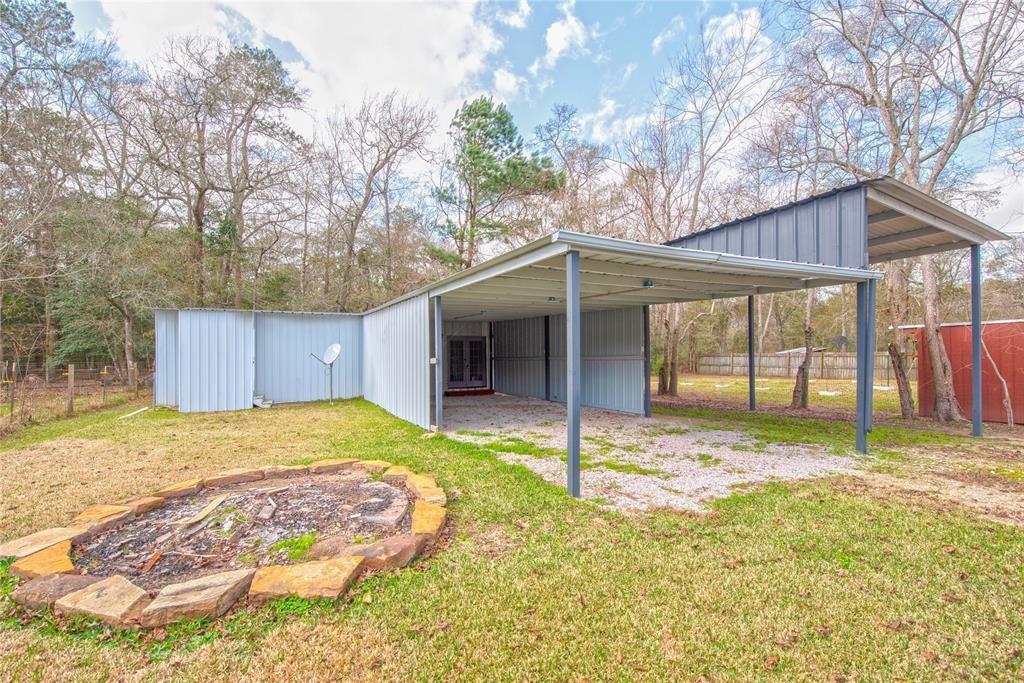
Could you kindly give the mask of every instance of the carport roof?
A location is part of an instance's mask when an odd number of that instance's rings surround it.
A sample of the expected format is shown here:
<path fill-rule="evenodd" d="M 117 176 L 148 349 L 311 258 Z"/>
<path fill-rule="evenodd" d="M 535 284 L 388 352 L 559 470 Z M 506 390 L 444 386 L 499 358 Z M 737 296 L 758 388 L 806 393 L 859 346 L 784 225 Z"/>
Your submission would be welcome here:
<path fill-rule="evenodd" d="M 794 208 L 815 203 L 832 196 L 862 189 L 865 205 L 866 231 L 860 239 L 864 239 L 864 263 L 873 264 L 921 255 L 960 249 L 987 242 L 1010 239 L 1007 235 L 929 195 L 891 177 L 883 177 L 868 179 L 805 198 L 798 201 L 670 240 L 669 245 L 692 246 L 737 225 L 782 215 Z M 747 255 L 760 255 L 755 252 L 747 251 Z"/>
<path fill-rule="evenodd" d="M 880 278 L 882 274 L 867 270 L 748 257 L 569 232 L 560 230 L 507 253 L 408 294 L 385 305 L 418 295 L 441 296 L 445 320 L 499 320 L 565 313 L 566 303 L 566 252 L 580 252 L 580 295 L 583 312 L 651 304 L 693 301 L 814 288 Z"/>

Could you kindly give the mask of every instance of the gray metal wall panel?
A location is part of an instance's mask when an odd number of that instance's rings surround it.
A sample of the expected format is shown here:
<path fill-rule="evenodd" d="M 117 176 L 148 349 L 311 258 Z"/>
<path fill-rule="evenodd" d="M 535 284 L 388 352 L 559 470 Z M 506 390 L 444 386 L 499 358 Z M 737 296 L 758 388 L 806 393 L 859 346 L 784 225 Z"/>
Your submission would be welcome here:
<path fill-rule="evenodd" d="M 581 314 L 582 401 L 584 405 L 626 412 L 643 414 L 644 382 L 643 371 L 643 320 L 641 306 L 607 311 L 590 312 Z M 495 389 L 504 393 L 544 398 L 543 317 L 495 323 Z M 551 400 L 564 402 L 566 398 L 566 344 L 565 315 L 550 316 L 550 344 Z"/>
<path fill-rule="evenodd" d="M 857 268 L 867 268 L 867 210 L 865 188 L 851 188 L 842 192 L 820 198 L 794 206 L 784 207 L 760 216 L 683 238 L 675 246 L 700 249 L 756 257 Z"/>
<path fill-rule="evenodd" d="M 818 256 L 822 263 L 832 265 L 840 265 L 840 246 L 842 238 L 840 221 L 838 196 L 832 195 L 818 201 L 817 230 L 819 241 L 819 251 Z"/>
<path fill-rule="evenodd" d="M 493 361 L 494 365 L 494 390 L 504 393 L 545 399 L 544 354 L 544 317 L 526 319 L 499 321 L 494 323 Z"/>
<path fill-rule="evenodd" d="M 719 252 L 725 252 L 728 247 L 728 235 L 723 231 L 717 231 L 711 235 L 712 250 Z"/>
<path fill-rule="evenodd" d="M 798 238 L 796 226 L 796 209 L 794 207 L 777 212 L 777 232 L 778 258 L 782 260 L 792 261 L 796 261 L 798 256 Z"/>
<path fill-rule="evenodd" d="M 352 398 L 362 394 L 362 317 L 357 315 L 262 312 L 256 312 L 256 336 L 255 393 L 273 402 L 301 402 L 329 399 L 330 383 L 325 366 L 310 355 L 321 357 L 329 344 L 339 343 L 343 351 L 333 367 L 333 394 L 335 398 Z"/>
<path fill-rule="evenodd" d="M 742 225 L 734 225 L 726 228 L 725 231 L 727 234 L 727 247 L 725 250 L 726 253 L 739 254 L 743 254 L 743 229 Z"/>
<path fill-rule="evenodd" d="M 254 380 L 254 325 L 252 312 L 204 310 L 181 310 L 178 316 L 178 407 L 183 412 L 202 412 L 246 409 L 252 407 Z"/>
<path fill-rule="evenodd" d="M 809 263 L 818 263 L 818 241 L 816 221 L 817 204 L 812 203 L 799 206 L 796 209 L 798 252 L 796 260 Z"/>
<path fill-rule="evenodd" d="M 774 259 L 778 258 L 777 241 L 777 233 L 774 213 L 758 218 L 759 244 L 759 250 L 758 255 L 764 258 L 769 258 Z"/>
<path fill-rule="evenodd" d="M 396 416 L 426 429 L 430 427 L 430 342 L 431 334 L 428 295 L 422 294 L 363 316 L 363 381 L 364 397 Z"/>
<path fill-rule="evenodd" d="M 154 404 L 176 407 L 178 403 L 177 378 L 178 342 L 178 310 L 155 310 L 155 360 L 154 383 Z"/>
<path fill-rule="evenodd" d="M 859 268 L 867 267 L 867 213 L 865 190 L 861 188 L 857 188 L 838 195 L 841 206 L 841 220 L 843 231 L 840 259 L 840 266 Z"/>

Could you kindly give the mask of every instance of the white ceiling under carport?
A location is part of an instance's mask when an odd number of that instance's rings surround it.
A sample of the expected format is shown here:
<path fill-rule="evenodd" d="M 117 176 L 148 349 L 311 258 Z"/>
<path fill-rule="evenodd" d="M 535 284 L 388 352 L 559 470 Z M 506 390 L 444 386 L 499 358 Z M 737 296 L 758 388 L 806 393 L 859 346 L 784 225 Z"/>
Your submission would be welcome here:
<path fill-rule="evenodd" d="M 872 271 L 739 256 L 560 231 L 413 293 L 441 297 L 444 320 L 502 320 L 564 313 L 566 309 L 566 252 L 580 252 L 580 299 L 583 312 L 632 306 L 726 298 L 820 287 L 880 278 L 881 274 Z"/>
<path fill-rule="evenodd" d="M 866 188 L 868 255 L 870 264 L 965 248 L 975 244 L 1008 239 L 1007 235 L 966 214 L 907 185 L 891 178 L 880 178 L 863 182 Z"/>

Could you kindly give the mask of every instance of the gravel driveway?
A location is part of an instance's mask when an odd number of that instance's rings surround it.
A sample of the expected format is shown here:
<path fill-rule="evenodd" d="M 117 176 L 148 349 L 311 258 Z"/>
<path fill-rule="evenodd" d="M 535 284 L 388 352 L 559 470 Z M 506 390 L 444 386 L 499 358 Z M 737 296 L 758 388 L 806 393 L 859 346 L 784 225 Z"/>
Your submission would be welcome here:
<path fill-rule="evenodd" d="M 702 427 L 695 421 L 664 416 L 648 418 L 591 408 L 583 408 L 581 433 L 583 468 L 581 475 L 582 494 L 623 510 L 642 510 L 659 507 L 699 511 L 707 501 L 727 496 L 743 485 L 767 481 L 802 479 L 855 472 L 858 464 L 855 459 L 831 454 L 824 448 L 760 443 L 742 433 Z M 445 433 L 453 438 L 486 446 L 507 461 L 523 465 L 550 482 L 565 485 L 565 405 L 539 400 L 498 394 L 490 396 L 445 398 Z"/>

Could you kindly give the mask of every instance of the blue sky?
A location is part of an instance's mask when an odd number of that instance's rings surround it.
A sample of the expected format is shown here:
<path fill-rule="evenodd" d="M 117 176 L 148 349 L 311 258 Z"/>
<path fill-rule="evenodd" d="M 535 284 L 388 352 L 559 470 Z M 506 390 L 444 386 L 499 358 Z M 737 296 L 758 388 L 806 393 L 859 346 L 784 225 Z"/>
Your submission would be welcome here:
<path fill-rule="evenodd" d="M 307 93 L 306 111 L 294 118 L 293 125 L 306 135 L 336 109 L 357 106 L 365 93 L 396 90 L 433 107 L 439 115 L 438 144 L 444 141 L 444 127 L 464 100 L 487 93 L 507 103 L 522 133 L 529 139 L 535 126 L 548 118 L 555 103 L 571 104 L 579 111 L 584 135 L 599 143 L 612 143 L 647 113 L 656 83 L 681 50 L 710 22 L 740 22 L 757 12 L 754 2 L 546 2 L 523 0 L 504 2 L 358 2 L 338 3 L 218 1 L 173 2 L 166 0 L 132 2 L 71 0 L 79 33 L 114 40 L 125 60 L 154 65 L 170 39 L 181 34 L 199 34 L 272 48 Z M 1007 200 L 985 217 L 993 226 L 1024 230 L 1024 184 L 993 164 L 979 177 L 985 184 L 1005 186 Z"/>
<path fill-rule="evenodd" d="M 370 29 L 349 45 L 352 53 L 374 51 L 386 59 L 462 61 L 447 74 L 431 74 L 417 88 L 382 64 L 378 74 L 364 72 L 379 90 L 395 88 L 428 97 L 446 122 L 460 101 L 481 92 L 492 94 L 507 102 L 524 134 L 546 119 L 556 103 L 569 103 L 593 121 L 586 131 L 604 142 L 615 129 L 609 122 L 639 115 L 650 100 L 655 80 L 704 22 L 733 13 L 752 4 L 687 2 L 512 2 L 452 5 L 440 12 L 425 12 L 428 6 L 421 3 L 356 4 L 160 2 L 134 3 L 72 1 L 78 32 L 111 37 L 119 43 L 126 58 L 141 62 L 152 59 L 170 36 L 182 33 L 221 35 L 272 48 L 311 91 L 311 106 L 318 111 L 351 104 L 353 97 L 373 87 L 369 82 L 341 94 L 317 81 L 345 78 L 346 64 L 344 45 L 336 45 L 332 59 L 322 60 L 318 40 L 326 26 L 352 22 Z M 428 35 L 402 41 L 388 40 L 395 20 L 415 25 L 422 19 L 423 33 L 452 32 L 452 46 L 436 46 Z M 309 36 L 295 37 L 294 31 L 277 25 L 271 7 L 307 16 Z M 442 21 L 445 14 L 456 17 L 453 28 Z"/>

